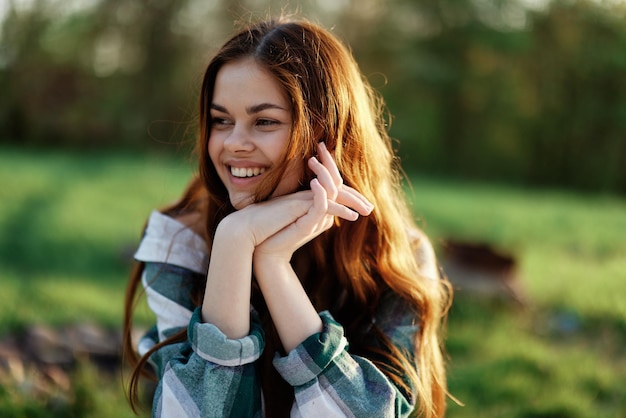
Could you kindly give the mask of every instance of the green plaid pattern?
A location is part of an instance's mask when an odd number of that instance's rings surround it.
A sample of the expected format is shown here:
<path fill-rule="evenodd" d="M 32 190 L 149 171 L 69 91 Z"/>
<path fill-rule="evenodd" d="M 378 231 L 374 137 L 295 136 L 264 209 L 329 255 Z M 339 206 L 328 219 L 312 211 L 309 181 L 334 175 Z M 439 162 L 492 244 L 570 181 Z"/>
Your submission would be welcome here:
<path fill-rule="evenodd" d="M 177 265 L 169 262 L 171 251 L 165 252 L 158 249 L 182 234 L 171 235 L 172 223 L 160 213 L 159 218 L 149 226 L 135 258 L 145 262 L 143 278 L 149 305 L 156 315 L 157 323 L 139 342 L 139 352 L 144 353 L 153 345 L 186 326 L 188 333 L 187 341 L 162 347 L 149 360 L 157 372 L 159 381 L 154 398 L 152 412 L 154 417 L 264 417 L 261 388 L 255 364 L 263 352 L 265 336 L 256 312 L 251 308 L 251 330 L 248 336 L 235 340 L 229 339 L 213 324 L 201 322 L 200 308 L 193 307 L 189 297 L 192 284 L 206 274 L 206 266 L 186 265 L 184 254 L 175 255 Z M 292 409 L 291 417 L 390 417 L 409 416 L 415 405 L 368 359 L 351 354 L 342 326 L 333 319 L 332 314 L 326 311 L 319 313 L 323 323 L 323 332 L 311 336 L 285 356 L 275 355 L 273 363 L 277 371 L 294 389 L 295 399 Z M 383 299 L 374 323 L 401 349 L 413 352 L 413 337 L 418 329 L 418 316 L 396 295 L 388 292 Z M 168 246 L 176 251 L 184 251 L 186 243 L 178 241 Z M 198 250 L 196 241 L 191 243 L 196 255 Z M 159 227 L 165 221 L 167 228 Z M 195 260 L 204 259 L 194 255 Z"/>

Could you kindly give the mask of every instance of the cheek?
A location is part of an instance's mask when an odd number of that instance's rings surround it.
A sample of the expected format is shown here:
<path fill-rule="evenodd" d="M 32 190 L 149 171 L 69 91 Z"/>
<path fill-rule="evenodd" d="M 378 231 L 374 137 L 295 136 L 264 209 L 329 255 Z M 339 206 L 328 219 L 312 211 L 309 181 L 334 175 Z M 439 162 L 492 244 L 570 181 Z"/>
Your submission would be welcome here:
<path fill-rule="evenodd" d="M 295 160 L 290 163 L 285 172 L 284 176 L 278 185 L 276 189 L 275 195 L 282 195 L 295 192 L 300 186 L 301 182 L 304 177 L 305 171 L 305 166 L 302 160 Z"/>
<path fill-rule="evenodd" d="M 219 161 L 219 157 L 220 149 L 218 142 L 212 135 L 209 139 L 207 146 L 207 151 L 210 159 L 212 163 L 216 166 Z"/>

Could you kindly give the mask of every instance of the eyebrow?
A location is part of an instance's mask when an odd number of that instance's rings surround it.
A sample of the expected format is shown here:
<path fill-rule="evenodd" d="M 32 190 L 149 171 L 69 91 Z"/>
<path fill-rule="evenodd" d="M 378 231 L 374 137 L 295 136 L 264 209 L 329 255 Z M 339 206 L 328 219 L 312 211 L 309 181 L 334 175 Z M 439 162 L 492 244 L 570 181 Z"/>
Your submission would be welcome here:
<path fill-rule="evenodd" d="M 246 113 L 251 114 L 258 113 L 264 110 L 271 109 L 276 109 L 285 111 L 289 111 L 281 106 L 275 104 L 269 103 L 259 103 L 261 104 L 254 105 L 246 108 Z M 225 113 L 229 113 L 226 108 L 218 104 L 212 103 L 210 108 L 218 111 Z"/>

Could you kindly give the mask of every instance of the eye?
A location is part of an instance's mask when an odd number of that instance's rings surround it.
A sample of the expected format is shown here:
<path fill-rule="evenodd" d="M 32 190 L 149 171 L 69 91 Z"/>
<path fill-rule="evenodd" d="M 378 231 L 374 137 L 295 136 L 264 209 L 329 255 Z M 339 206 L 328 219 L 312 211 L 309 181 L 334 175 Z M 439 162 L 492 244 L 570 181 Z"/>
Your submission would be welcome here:
<path fill-rule="evenodd" d="M 232 122 L 227 119 L 219 117 L 212 117 L 211 120 L 211 125 L 215 127 L 223 127 L 227 126 L 232 125 Z"/>
<path fill-rule="evenodd" d="M 270 127 L 281 124 L 279 123 L 281 122 L 271 119 L 259 119 L 256 121 L 256 125 L 262 127 Z"/>

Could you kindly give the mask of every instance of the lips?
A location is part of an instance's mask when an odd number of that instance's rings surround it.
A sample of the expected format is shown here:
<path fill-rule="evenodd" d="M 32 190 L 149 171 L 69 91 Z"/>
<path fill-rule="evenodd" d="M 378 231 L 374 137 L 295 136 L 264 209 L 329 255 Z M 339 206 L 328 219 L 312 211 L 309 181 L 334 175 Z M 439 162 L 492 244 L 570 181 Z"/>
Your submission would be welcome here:
<path fill-rule="evenodd" d="M 230 172 L 233 177 L 239 178 L 243 178 L 254 177 L 262 174 L 266 171 L 265 167 L 236 167 L 230 166 Z"/>

